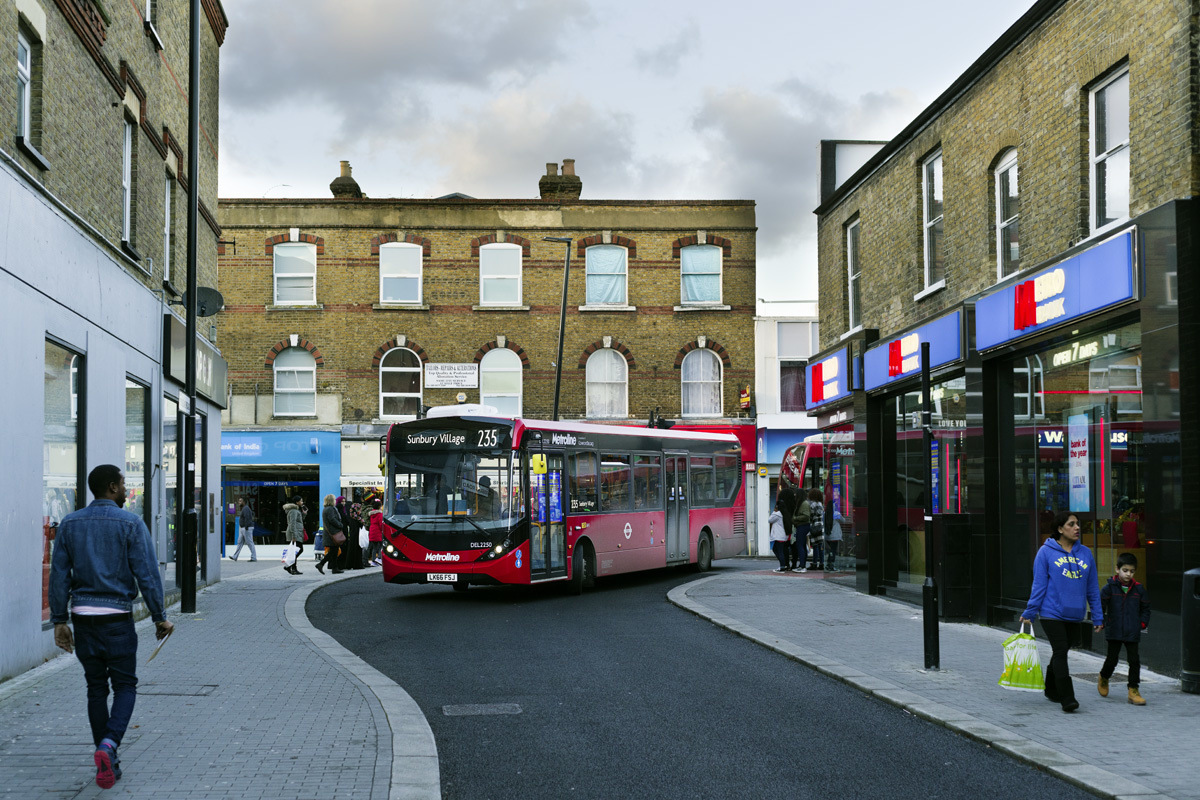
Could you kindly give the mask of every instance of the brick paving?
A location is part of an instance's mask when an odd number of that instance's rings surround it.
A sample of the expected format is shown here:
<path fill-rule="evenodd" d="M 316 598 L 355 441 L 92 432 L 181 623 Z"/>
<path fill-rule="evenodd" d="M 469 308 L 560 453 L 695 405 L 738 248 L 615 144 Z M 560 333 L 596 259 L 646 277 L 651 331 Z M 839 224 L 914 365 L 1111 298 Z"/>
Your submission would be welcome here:
<path fill-rule="evenodd" d="M 945 623 L 940 626 L 940 671 L 925 671 L 921 608 L 860 593 L 815 573 L 775 575 L 765 568 L 762 572 L 729 572 L 678 587 L 669 594 L 671 601 L 733 631 L 919 715 L 1034 764 L 1102 797 L 1200 799 L 1200 728 L 1200 695 L 1182 693 L 1178 680 L 1143 670 L 1141 691 L 1148 704 L 1139 708 L 1126 702 L 1123 667 L 1118 667 L 1108 699 L 1098 696 L 1095 680 L 1103 660 L 1089 652 L 1071 651 L 1070 666 L 1081 708 L 1069 715 L 1037 693 L 1009 691 L 996 685 L 1002 668 L 1002 641 L 1012 632 L 978 625 Z M 1049 662 L 1050 646 L 1041 640 L 1042 664 Z"/>
<path fill-rule="evenodd" d="M 375 799 L 440 797 L 434 738 L 414 703 L 402 689 L 309 625 L 302 609 L 310 592 L 336 578 L 319 576 L 312 563 L 302 563 L 303 576 L 293 578 L 262 553 L 256 564 L 223 562 L 224 580 L 198 593 L 196 614 L 180 614 L 176 606 L 167 611 L 177 630 L 154 661 L 146 663 L 155 643 L 150 622 L 139 622 L 139 694 L 133 719 L 120 750 L 123 777 L 111 791 L 96 787 L 82 667 L 74 656 L 62 656 L 0 686 L 0 798 L 88 798 L 92 797 L 261 799 L 350 797 Z M 405 752 L 393 753 L 393 741 L 403 741 Z M 361 579 L 379 579 L 374 569 Z"/>

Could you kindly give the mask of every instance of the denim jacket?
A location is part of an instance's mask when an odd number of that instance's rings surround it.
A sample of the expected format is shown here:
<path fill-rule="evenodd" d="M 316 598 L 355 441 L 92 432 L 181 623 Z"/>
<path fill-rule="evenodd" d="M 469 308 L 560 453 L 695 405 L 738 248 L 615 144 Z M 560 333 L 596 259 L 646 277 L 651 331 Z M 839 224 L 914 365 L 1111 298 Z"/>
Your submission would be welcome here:
<path fill-rule="evenodd" d="M 139 588 L 154 622 L 165 620 L 162 586 L 152 540 L 144 521 L 134 514 L 120 509 L 113 500 L 96 499 L 86 508 L 67 515 L 60 524 L 55 538 L 49 582 L 49 601 L 52 623 L 68 622 L 68 605 L 100 606 L 130 612 Z"/>

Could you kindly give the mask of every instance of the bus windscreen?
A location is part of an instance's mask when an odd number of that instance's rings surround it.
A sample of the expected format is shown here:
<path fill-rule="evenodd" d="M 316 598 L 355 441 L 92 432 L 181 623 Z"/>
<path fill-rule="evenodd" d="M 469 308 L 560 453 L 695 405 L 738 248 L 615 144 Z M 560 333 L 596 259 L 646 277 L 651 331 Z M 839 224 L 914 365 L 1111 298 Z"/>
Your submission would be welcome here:
<path fill-rule="evenodd" d="M 387 519 L 403 531 L 415 522 L 437 518 L 441 521 L 457 523 L 444 530 L 482 529 L 487 530 L 506 529 L 524 513 L 519 480 L 512 475 L 510 455 L 454 450 L 428 450 L 393 453 L 390 458 Z"/>

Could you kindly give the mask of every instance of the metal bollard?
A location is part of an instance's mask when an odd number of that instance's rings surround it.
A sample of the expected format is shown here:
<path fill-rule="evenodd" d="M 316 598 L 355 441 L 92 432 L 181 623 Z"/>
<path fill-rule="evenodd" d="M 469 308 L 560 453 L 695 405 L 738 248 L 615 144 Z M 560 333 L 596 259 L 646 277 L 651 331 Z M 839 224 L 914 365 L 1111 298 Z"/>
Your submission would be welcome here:
<path fill-rule="evenodd" d="M 1181 606 L 1181 687 L 1183 691 L 1200 695 L 1200 568 L 1186 571 L 1183 576 Z"/>

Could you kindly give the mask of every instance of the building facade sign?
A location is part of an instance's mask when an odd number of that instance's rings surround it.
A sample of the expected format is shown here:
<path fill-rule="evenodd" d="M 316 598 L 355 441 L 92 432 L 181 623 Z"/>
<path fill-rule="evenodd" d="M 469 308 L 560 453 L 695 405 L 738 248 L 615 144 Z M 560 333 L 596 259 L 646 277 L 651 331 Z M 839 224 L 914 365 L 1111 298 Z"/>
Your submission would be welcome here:
<path fill-rule="evenodd" d="M 806 367 L 806 409 L 810 410 L 850 396 L 852 387 L 848 348 L 843 348 L 822 359 L 810 362 Z"/>
<path fill-rule="evenodd" d="M 864 358 L 864 388 L 869 391 L 882 387 L 892 382 L 921 374 L 921 346 L 925 341 L 930 344 L 931 370 L 959 360 L 964 357 L 962 310 L 957 310 L 951 313 L 893 338 L 879 342 L 866 351 Z"/>
<path fill-rule="evenodd" d="M 976 349 L 982 351 L 1001 346 L 1075 319 L 1136 298 L 1136 283 L 1134 279 L 1134 230 L 1130 230 L 1024 279 L 1006 286 L 982 297 L 976 303 L 975 323 Z"/>
<path fill-rule="evenodd" d="M 221 408 L 226 408 L 227 363 L 215 348 L 203 337 L 196 336 L 196 392 Z M 186 384 L 186 324 L 172 314 L 164 314 L 164 335 L 167 345 L 164 351 L 163 372 L 182 386 Z"/>
<path fill-rule="evenodd" d="M 431 389 L 473 389 L 478 387 L 478 364 L 472 363 L 426 363 L 425 368 L 425 387 Z"/>

